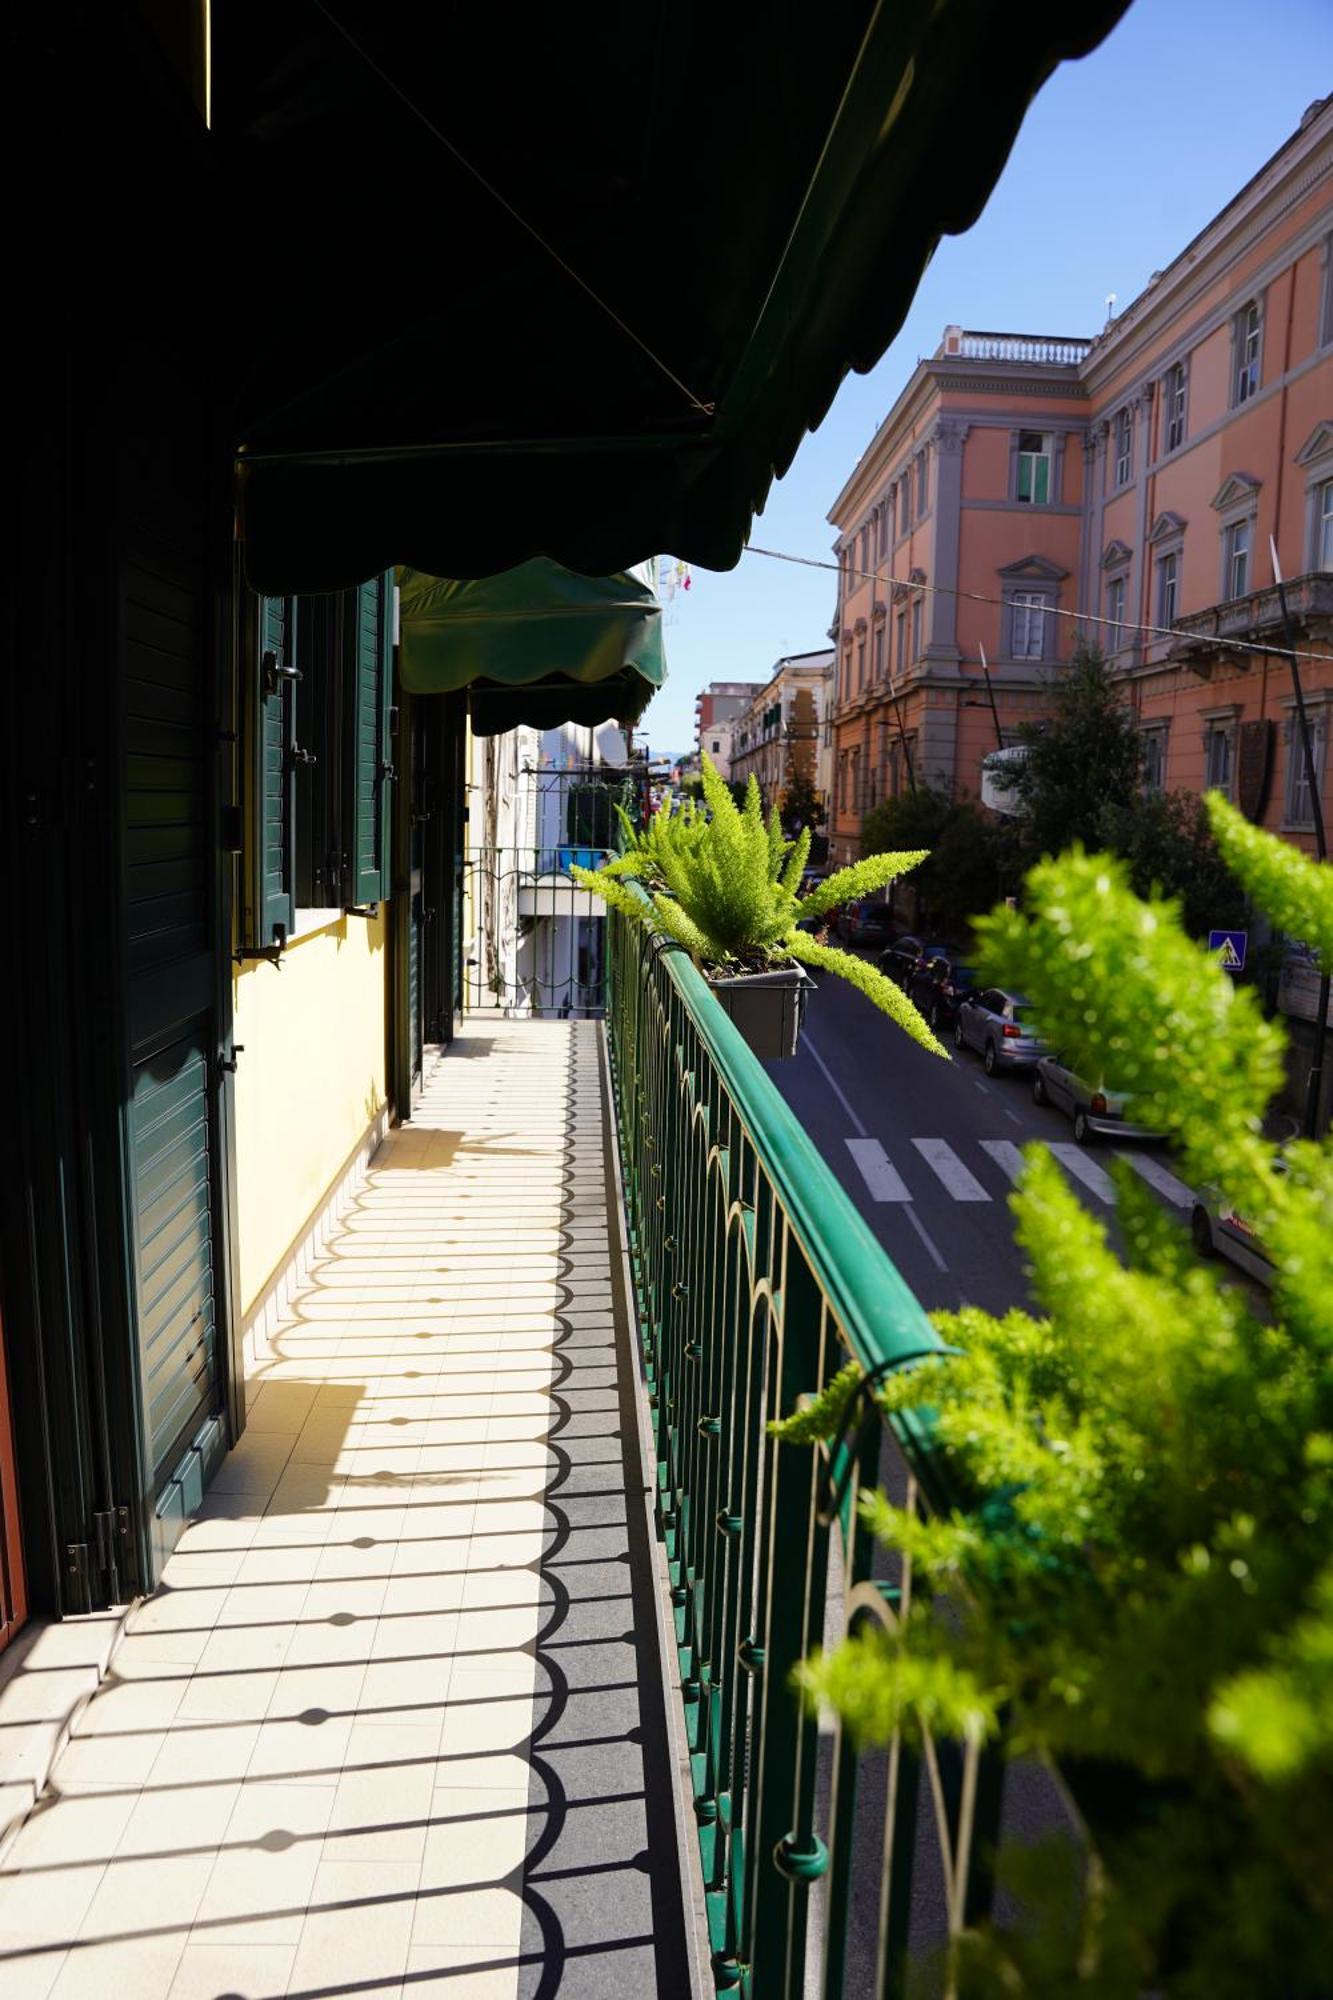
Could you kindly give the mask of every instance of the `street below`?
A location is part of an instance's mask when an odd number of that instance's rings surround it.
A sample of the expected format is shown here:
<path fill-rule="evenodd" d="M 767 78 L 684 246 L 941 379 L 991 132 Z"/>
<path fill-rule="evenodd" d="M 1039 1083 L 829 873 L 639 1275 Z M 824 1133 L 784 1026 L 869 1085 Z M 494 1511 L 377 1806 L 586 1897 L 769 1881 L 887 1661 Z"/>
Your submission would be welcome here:
<path fill-rule="evenodd" d="M 862 995 L 840 979 L 824 978 L 810 998 L 802 1042 L 795 1058 L 766 1065 L 775 1083 L 913 1291 L 929 1311 L 976 1305 L 996 1313 L 1032 1304 L 1007 1198 L 1022 1164 L 1022 1147 L 1034 1140 L 1046 1141 L 1088 1209 L 1108 1221 L 1113 1217 L 1113 1184 L 1108 1169 L 1119 1153 L 1187 1227 L 1192 1196 L 1159 1146 L 1077 1145 L 1069 1119 L 1055 1108 L 1033 1103 L 1030 1071 L 987 1078 L 975 1054 L 953 1050 L 947 1063 L 918 1048 Z"/>

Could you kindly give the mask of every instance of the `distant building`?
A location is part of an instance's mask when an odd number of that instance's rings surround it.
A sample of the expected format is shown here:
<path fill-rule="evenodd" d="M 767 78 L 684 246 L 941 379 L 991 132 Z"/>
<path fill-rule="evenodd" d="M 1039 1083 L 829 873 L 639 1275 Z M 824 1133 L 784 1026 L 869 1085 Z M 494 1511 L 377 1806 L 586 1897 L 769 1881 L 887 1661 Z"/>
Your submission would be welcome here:
<path fill-rule="evenodd" d="M 718 724 L 730 722 L 747 706 L 763 684 L 747 681 L 714 681 L 697 694 L 695 706 L 696 758 L 707 752 L 712 756 L 711 743 Z"/>
<path fill-rule="evenodd" d="M 702 733 L 699 748 L 701 754 L 707 754 L 724 779 L 730 777 L 734 722 L 730 720 L 715 721 Z"/>
<path fill-rule="evenodd" d="M 1145 781 L 1151 788 L 1224 789 L 1257 821 L 1309 848 L 1313 814 L 1283 662 L 1252 648 L 1282 642 L 1268 544 L 1275 537 L 1302 650 L 1329 657 L 1302 666 L 1327 814 L 1327 711 L 1333 702 L 1333 97 L 1312 105 L 1289 140 L 1192 243 L 1094 340 L 947 329 L 936 353 L 920 363 L 834 503 L 839 575 L 832 832 L 836 860 L 856 857 L 864 812 L 916 781 L 980 796 L 983 758 L 1042 714 L 1080 636 L 1098 643 L 1117 669 L 1144 731 Z"/>
<path fill-rule="evenodd" d="M 835 654 L 830 648 L 779 659 L 768 682 L 757 686 L 749 705 L 737 715 L 732 725 L 730 777 L 743 783 L 753 774 L 758 780 L 767 805 L 771 806 L 790 782 L 805 782 L 827 803 L 831 742 L 826 744 Z"/>

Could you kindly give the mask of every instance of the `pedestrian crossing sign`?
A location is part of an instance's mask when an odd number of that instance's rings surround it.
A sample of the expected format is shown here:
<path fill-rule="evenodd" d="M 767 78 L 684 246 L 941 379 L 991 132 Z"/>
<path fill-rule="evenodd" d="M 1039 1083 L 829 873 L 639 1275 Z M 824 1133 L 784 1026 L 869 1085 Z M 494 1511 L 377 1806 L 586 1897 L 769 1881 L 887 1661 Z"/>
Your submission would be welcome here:
<path fill-rule="evenodd" d="M 1243 930 L 1212 930 L 1209 934 L 1209 951 L 1218 953 L 1222 967 L 1232 973 L 1238 973 L 1243 970 L 1246 962 L 1248 933 Z"/>

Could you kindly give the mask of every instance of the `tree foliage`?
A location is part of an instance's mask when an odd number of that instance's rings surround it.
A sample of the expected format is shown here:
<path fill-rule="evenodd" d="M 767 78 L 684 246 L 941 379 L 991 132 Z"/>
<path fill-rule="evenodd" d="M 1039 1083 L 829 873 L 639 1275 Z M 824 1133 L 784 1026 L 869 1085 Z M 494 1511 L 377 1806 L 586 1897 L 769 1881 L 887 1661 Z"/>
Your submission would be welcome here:
<path fill-rule="evenodd" d="M 1032 2000 L 1315 2000 L 1331 1991 L 1327 1944 L 1333 1896 L 1333 1146 L 1296 1143 L 1280 1158 L 1261 1125 L 1281 1068 L 1282 1035 L 1185 930 L 1176 905 L 1135 895 L 1126 862 L 1074 850 L 1029 875 L 1023 913 L 998 908 L 983 924 L 982 974 L 1028 990 L 1043 1028 L 1085 1073 L 1107 1073 L 1130 1090 L 1132 1115 L 1169 1133 L 1190 1183 L 1216 1185 L 1254 1227 L 1276 1265 L 1268 1314 L 1193 1255 L 1187 1237 L 1122 1163 L 1115 1163 L 1120 1253 L 1043 1147 L 1031 1146 L 1013 1205 L 1037 1310 L 995 1317 L 973 1309 L 936 1317 L 955 1354 L 930 1360 L 876 1392 L 885 1415 L 929 1423 L 954 1504 L 927 1521 L 877 1494 L 864 1503 L 872 1531 L 912 1566 L 911 1610 L 894 1632 L 862 1637 L 805 1664 L 801 1684 L 867 1742 L 928 1728 L 966 1738 L 1006 1729 L 1007 1746 L 1056 1758 L 1092 1832 L 1095 1872 L 1079 1887 L 1069 1851 L 1018 1855 L 1013 1874 L 1030 1921 L 964 1937 L 954 1970 L 959 1996 L 1023 1995 Z M 1281 924 L 1333 954 L 1330 876 L 1211 797 L 1209 819 L 1244 888 Z M 852 1387 L 846 1370 L 786 1429 L 794 1445 L 838 1429 Z"/>
<path fill-rule="evenodd" d="M 1101 844 L 1101 817 L 1107 801 L 1132 801 L 1139 791 L 1142 757 L 1139 727 L 1096 648 L 1077 650 L 1053 689 L 1050 719 L 1023 730 L 1026 757 L 1014 762 L 1008 791 L 1020 819 L 1028 858 L 1059 853 L 1076 840 L 1091 848 Z"/>
<path fill-rule="evenodd" d="M 988 908 L 1005 884 L 1012 864 L 1013 842 L 1009 829 L 967 797 L 955 799 L 941 789 L 921 785 L 871 809 L 862 823 L 862 849 L 866 854 L 905 848 L 928 848 L 928 856 L 913 876 L 923 924 L 950 933 L 963 932 L 978 913 Z"/>

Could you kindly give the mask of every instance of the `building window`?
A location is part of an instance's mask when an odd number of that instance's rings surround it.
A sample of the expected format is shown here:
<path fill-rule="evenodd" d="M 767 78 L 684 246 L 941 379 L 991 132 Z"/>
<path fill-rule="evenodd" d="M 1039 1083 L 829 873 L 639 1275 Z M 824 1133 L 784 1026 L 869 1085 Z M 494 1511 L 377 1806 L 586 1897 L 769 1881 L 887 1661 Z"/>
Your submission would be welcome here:
<path fill-rule="evenodd" d="M 861 638 L 857 645 L 857 664 L 856 683 L 858 691 L 865 687 L 866 647 L 865 639 Z"/>
<path fill-rule="evenodd" d="M 1205 742 L 1205 784 L 1208 789 L 1215 789 L 1230 797 L 1232 788 L 1233 770 L 1233 726 L 1228 723 L 1210 725 Z"/>
<path fill-rule="evenodd" d="M 1288 727 L 1288 756 L 1285 811 L 1288 824 L 1299 827 L 1313 826 L 1313 792 L 1298 718 L 1293 712 Z M 1325 714 L 1307 712 L 1311 755 L 1317 787 L 1322 791 L 1326 729 Z"/>
<path fill-rule="evenodd" d="M 1106 634 L 1108 655 L 1117 652 L 1124 642 L 1124 625 L 1127 591 L 1127 579 L 1123 576 L 1117 576 L 1108 581 L 1106 595 L 1106 613 L 1107 621 Z"/>
<path fill-rule="evenodd" d="M 1184 441 L 1186 420 L 1186 371 L 1183 363 L 1177 363 L 1168 372 L 1165 380 L 1164 403 L 1164 430 L 1163 449 L 1165 453 L 1175 452 Z"/>
<path fill-rule="evenodd" d="M 392 572 L 350 590 L 309 598 L 252 598 L 248 638 L 253 648 L 249 709 L 247 781 L 249 828 L 243 926 L 248 947 L 282 946 L 299 925 L 298 912 L 375 904 L 389 894 L 389 841 L 391 822 L 394 582 Z"/>
<path fill-rule="evenodd" d="M 908 664 L 907 655 L 907 615 L 905 609 L 897 614 L 897 651 L 896 656 L 898 673 L 904 672 Z"/>
<path fill-rule="evenodd" d="M 1224 597 L 1229 600 L 1245 596 L 1249 588 L 1249 566 L 1252 532 L 1252 523 L 1248 518 L 1231 523 L 1224 531 Z"/>
<path fill-rule="evenodd" d="M 1237 407 L 1249 400 L 1258 392 L 1260 377 L 1260 354 L 1262 321 L 1261 310 L 1257 301 L 1251 301 L 1237 314 L 1234 326 L 1234 342 L 1233 407 Z"/>
<path fill-rule="evenodd" d="M 887 524 L 887 501 L 882 501 L 879 506 L 876 515 L 877 526 L 876 543 L 876 550 L 877 558 L 883 558 L 886 548 Z"/>
<path fill-rule="evenodd" d="M 922 621 L 924 597 L 919 592 L 914 600 L 912 608 L 911 633 L 912 657 L 914 661 L 920 658 L 922 647 Z"/>
<path fill-rule="evenodd" d="M 1045 624 L 1049 600 L 1042 594 L 1035 592 L 1015 592 L 1011 599 L 1011 656 L 1020 659 L 1043 659 L 1045 650 Z"/>
<path fill-rule="evenodd" d="M 1142 735 L 1141 745 L 1142 757 L 1142 785 L 1145 792 L 1161 792 L 1165 788 L 1167 736 L 1165 728 L 1154 727 L 1145 730 Z"/>
<path fill-rule="evenodd" d="M 720 739 L 713 739 L 711 743 L 711 754 L 715 756 L 720 753 L 721 747 Z"/>
<path fill-rule="evenodd" d="M 1316 567 L 1322 571 L 1333 571 L 1333 478 L 1322 483 L 1318 490 L 1316 520 Z"/>
<path fill-rule="evenodd" d="M 861 755 L 860 747 L 854 747 L 851 752 L 850 771 L 851 801 L 853 813 L 860 814 L 864 811 L 862 784 Z"/>
<path fill-rule="evenodd" d="M 1115 419 L 1115 451 L 1114 484 L 1117 489 L 1129 483 L 1132 472 L 1133 454 L 1132 413 L 1126 408 L 1119 412 Z"/>
<path fill-rule="evenodd" d="M 899 497 L 900 509 L 899 532 L 900 536 L 906 535 L 911 525 L 911 475 L 910 468 L 903 475 L 899 483 Z"/>
<path fill-rule="evenodd" d="M 924 516 L 927 508 L 928 494 L 928 453 L 923 450 L 916 461 L 916 511 L 918 519 Z"/>
<path fill-rule="evenodd" d="M 884 677 L 885 627 L 883 620 L 875 625 L 873 641 L 873 678 L 878 681 Z"/>
<path fill-rule="evenodd" d="M 1170 551 L 1161 557 L 1158 563 L 1157 623 L 1164 627 L 1174 624 L 1178 611 L 1179 555 L 1178 551 Z"/>
<path fill-rule="evenodd" d="M 869 522 L 863 525 L 860 535 L 860 567 L 863 572 L 868 571 L 870 555 L 870 533 Z"/>
<path fill-rule="evenodd" d="M 1051 472 L 1050 438 L 1048 434 L 1027 431 L 1019 433 L 1017 457 L 1015 498 L 1020 502 L 1036 505 L 1046 505 L 1050 502 Z"/>

